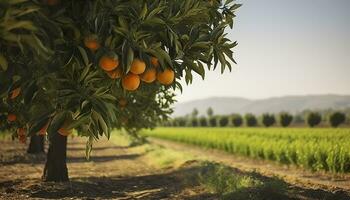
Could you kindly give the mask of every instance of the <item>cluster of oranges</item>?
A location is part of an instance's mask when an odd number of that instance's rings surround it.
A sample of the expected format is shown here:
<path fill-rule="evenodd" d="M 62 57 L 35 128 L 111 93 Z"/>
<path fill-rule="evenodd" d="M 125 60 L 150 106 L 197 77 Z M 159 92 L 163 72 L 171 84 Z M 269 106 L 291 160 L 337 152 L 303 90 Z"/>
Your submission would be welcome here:
<path fill-rule="evenodd" d="M 119 66 L 119 60 L 117 56 L 111 54 L 109 55 L 105 55 L 100 58 L 99 63 L 100 68 L 104 70 L 111 79 L 115 79 L 122 78 L 122 86 L 125 90 L 132 91 L 137 90 L 140 85 L 141 81 L 147 83 L 151 83 L 156 80 L 164 85 L 168 85 L 172 84 L 175 78 L 175 74 L 173 70 L 169 68 L 163 71 L 159 69 L 159 60 L 155 57 L 151 57 L 151 62 L 152 66 L 147 67 L 145 62 L 142 59 L 135 58 L 132 62 L 129 74 L 123 75 L 123 70 Z M 96 35 L 89 35 L 84 40 L 84 45 L 93 52 L 99 49 L 101 46 Z"/>

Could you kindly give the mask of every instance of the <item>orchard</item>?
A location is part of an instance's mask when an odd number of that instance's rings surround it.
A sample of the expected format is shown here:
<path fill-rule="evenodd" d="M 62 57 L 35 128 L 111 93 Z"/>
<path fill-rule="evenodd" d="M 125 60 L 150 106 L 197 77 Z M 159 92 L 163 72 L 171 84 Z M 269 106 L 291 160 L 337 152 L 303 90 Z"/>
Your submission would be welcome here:
<path fill-rule="evenodd" d="M 152 128 L 160 121 L 167 118 L 172 111 L 171 105 L 175 102 L 173 91 L 177 89 L 182 90 L 181 82 L 192 83 L 193 76 L 197 74 L 204 79 L 206 71 L 220 68 L 222 73 L 226 70 L 230 70 L 234 62 L 233 49 L 238 43 L 229 41 L 225 30 L 233 27 L 235 12 L 240 5 L 231 0 L 222 1 L 218 0 L 92 0 L 0 0 L 0 128 L 13 132 L 13 137 L 25 143 L 28 137 L 32 137 L 31 142 L 38 136 L 45 137 L 49 140 L 46 164 L 43 174 L 43 181 L 69 181 L 66 163 L 67 138 L 75 129 L 79 136 L 87 137 L 87 158 L 94 142 L 104 136 L 109 138 L 112 129 L 125 129 L 132 135 L 137 136 L 137 132 L 144 128 Z"/>

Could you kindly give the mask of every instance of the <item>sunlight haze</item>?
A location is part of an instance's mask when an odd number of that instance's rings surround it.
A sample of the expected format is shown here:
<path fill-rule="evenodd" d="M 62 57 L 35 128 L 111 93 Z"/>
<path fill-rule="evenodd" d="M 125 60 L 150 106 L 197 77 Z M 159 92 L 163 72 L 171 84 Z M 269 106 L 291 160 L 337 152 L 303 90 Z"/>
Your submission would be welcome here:
<path fill-rule="evenodd" d="M 257 99 L 279 96 L 292 95 L 321 94 L 350 94 L 350 17 L 350 1 L 346 0 L 291 1 L 285 0 L 268 0 L 264 1 L 252 0 L 239 1 L 243 6 L 239 9 L 236 20 L 234 30 L 228 30 L 232 41 L 237 40 L 239 45 L 234 50 L 237 63 L 231 73 L 227 72 L 220 77 L 220 70 L 206 72 L 206 81 L 202 81 L 200 77 L 196 75 L 192 85 L 184 86 L 184 92 L 176 97 L 181 102 L 216 96 L 233 96 Z"/>

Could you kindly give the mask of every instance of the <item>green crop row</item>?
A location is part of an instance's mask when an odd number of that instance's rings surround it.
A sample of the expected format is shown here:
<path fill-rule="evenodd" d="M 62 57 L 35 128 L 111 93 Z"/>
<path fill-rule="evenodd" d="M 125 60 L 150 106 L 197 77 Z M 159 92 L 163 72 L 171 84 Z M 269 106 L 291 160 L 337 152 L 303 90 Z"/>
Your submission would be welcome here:
<path fill-rule="evenodd" d="M 326 129 L 292 128 L 288 129 L 282 128 L 158 128 L 151 131 L 143 131 L 142 135 L 197 145 L 203 147 L 223 150 L 232 153 L 259 159 L 263 159 L 277 161 L 284 164 L 293 164 L 298 166 L 316 171 L 328 171 L 336 173 L 343 173 L 350 172 L 350 129 Z"/>

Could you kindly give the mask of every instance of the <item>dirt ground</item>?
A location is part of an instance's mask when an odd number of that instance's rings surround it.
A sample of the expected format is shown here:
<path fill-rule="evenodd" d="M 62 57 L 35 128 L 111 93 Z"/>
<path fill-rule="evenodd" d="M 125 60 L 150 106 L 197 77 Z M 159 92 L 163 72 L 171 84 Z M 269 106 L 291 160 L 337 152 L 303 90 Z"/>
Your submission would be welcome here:
<path fill-rule="evenodd" d="M 117 146 L 112 142 L 104 140 L 95 144 L 92 156 L 90 161 L 85 161 L 85 141 L 81 139 L 75 139 L 69 138 L 68 151 L 68 167 L 70 178 L 70 182 L 57 184 L 58 183 L 41 182 L 40 178 L 43 170 L 45 159 L 45 155 L 32 156 L 25 153 L 26 145 L 22 145 L 15 141 L 0 141 L 0 199 L 117 199 L 129 200 L 134 199 L 152 199 L 156 200 L 165 199 L 201 200 L 212 199 L 219 199 L 219 195 L 211 193 L 195 182 L 189 182 L 188 178 L 199 170 L 197 166 L 190 163 L 177 168 L 169 168 L 163 169 L 149 164 L 144 154 L 131 151 L 129 147 Z M 276 199 L 267 192 L 267 196 L 261 199 L 277 200 L 290 199 L 309 199 L 314 200 L 318 199 L 333 200 L 348 200 L 350 199 L 347 193 L 343 191 L 329 191 L 313 188 L 305 188 L 289 185 L 289 188 L 292 193 Z M 190 152 L 188 148 L 183 150 Z M 267 179 L 270 177 L 261 177 Z"/>
<path fill-rule="evenodd" d="M 184 187 L 181 182 L 183 171 L 191 169 L 169 170 L 163 170 L 152 167 L 145 162 L 142 155 L 131 153 L 127 147 L 119 147 L 106 140 L 96 143 L 90 162 L 85 160 L 85 142 L 80 139 L 73 139 L 69 138 L 68 151 L 68 168 L 71 182 L 58 184 L 41 182 L 40 179 L 45 161 L 45 155 L 31 156 L 25 153 L 26 146 L 22 145 L 17 142 L 7 141 L 0 141 L 0 199 L 124 199 L 189 199 L 207 199 L 212 195 L 208 194 L 199 187 Z"/>

